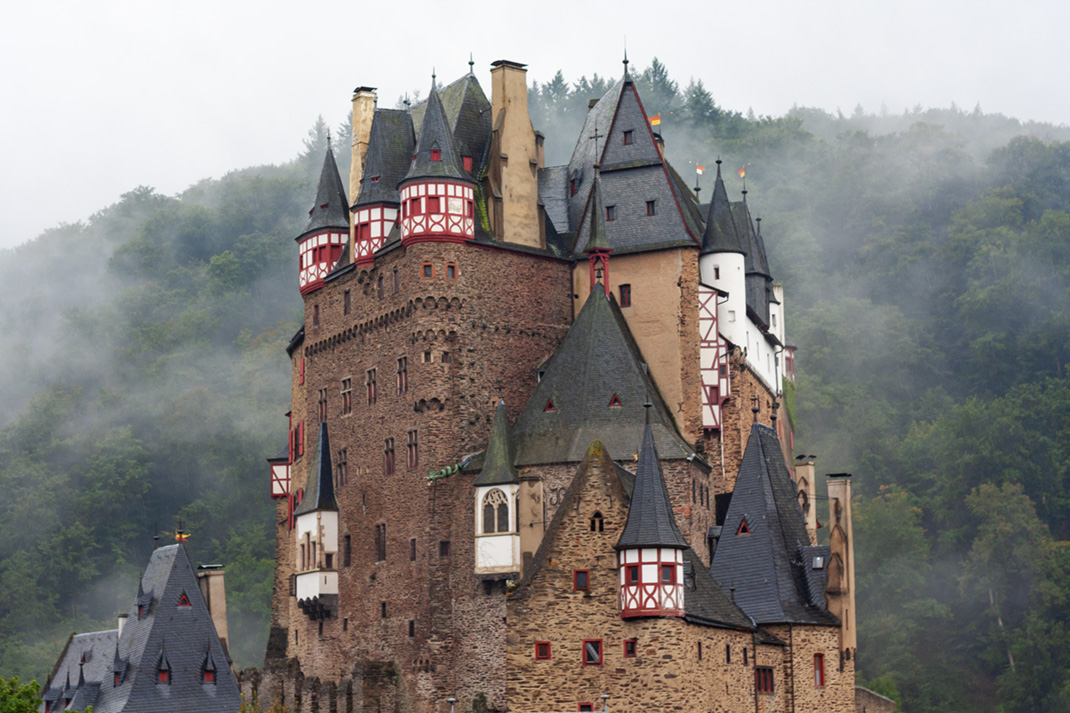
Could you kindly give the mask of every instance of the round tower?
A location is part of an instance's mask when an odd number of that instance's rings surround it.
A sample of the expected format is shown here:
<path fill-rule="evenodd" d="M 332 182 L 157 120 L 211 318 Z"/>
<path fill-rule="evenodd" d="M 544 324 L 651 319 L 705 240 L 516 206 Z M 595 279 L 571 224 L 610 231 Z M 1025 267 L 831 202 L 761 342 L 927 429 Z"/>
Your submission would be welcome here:
<path fill-rule="evenodd" d="M 626 618 L 657 616 L 684 616 L 684 551 L 688 546 L 675 521 L 648 418 L 645 428 L 627 522 L 617 545 L 620 576 L 620 595 L 621 617 Z"/>
<path fill-rule="evenodd" d="M 401 206 L 401 239 L 403 246 L 418 242 L 462 242 L 474 238 L 475 212 L 475 183 L 463 168 L 453 142 L 452 131 L 440 98 L 433 81 L 421 126 L 418 140 L 409 171 L 399 185 Z"/>
<path fill-rule="evenodd" d="M 741 230 L 736 226 L 721 173 L 721 162 L 718 158 L 716 179 L 707 219 L 699 261 L 700 279 L 702 283 L 719 291 L 726 296 L 717 300 L 717 328 L 732 344 L 743 344 L 746 315 L 746 291 L 745 266 L 746 242 L 741 236 Z"/>
<path fill-rule="evenodd" d="M 308 294 L 322 287 L 325 278 L 340 258 L 349 236 L 349 208 L 332 149 L 328 146 L 319 182 L 315 204 L 309 213 L 309 220 L 305 231 L 296 238 L 299 250 L 299 287 L 302 295 Z"/>

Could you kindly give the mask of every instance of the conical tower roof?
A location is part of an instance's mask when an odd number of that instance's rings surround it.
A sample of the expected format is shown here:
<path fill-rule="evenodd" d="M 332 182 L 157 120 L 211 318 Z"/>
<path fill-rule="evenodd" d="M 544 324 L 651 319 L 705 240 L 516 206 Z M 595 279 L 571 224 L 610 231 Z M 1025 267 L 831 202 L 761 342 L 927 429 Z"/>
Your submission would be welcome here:
<path fill-rule="evenodd" d="M 655 445 L 651 425 L 647 423 L 644 430 L 632 496 L 630 501 L 628 519 L 617 545 L 617 549 L 643 547 L 667 547 L 688 548 L 687 544 L 676 523 Z"/>
<path fill-rule="evenodd" d="M 471 180 L 470 176 L 463 170 L 453 142 L 452 131 L 437 89 L 433 83 L 427 102 L 420 130 L 416 151 L 404 181 L 420 178 L 449 178 L 465 180 Z M 431 161 L 432 151 L 438 151 L 440 160 Z"/>
<path fill-rule="evenodd" d="M 321 422 L 317 447 L 317 457 L 311 468 L 305 494 L 300 504 L 294 511 L 294 516 L 316 511 L 337 511 L 338 507 L 334 492 L 333 476 L 328 433 L 326 422 Z"/>
<path fill-rule="evenodd" d="M 740 233 L 733 218 L 731 206 L 722 177 L 720 161 L 718 161 L 716 178 L 703 237 L 701 254 L 728 252 L 747 253 L 746 245 L 741 239 Z"/>
<path fill-rule="evenodd" d="M 484 467 L 472 484 L 477 487 L 515 483 L 519 481 L 517 470 L 513 464 L 514 452 L 509 431 L 509 418 L 504 399 L 500 399 L 495 414 L 490 440 L 486 453 Z"/>
<path fill-rule="evenodd" d="M 588 253 L 596 251 L 610 251 L 611 249 L 606 231 L 604 201 L 602 195 L 600 172 L 596 166 L 595 173 L 595 178 L 589 194 L 588 203 L 580 230 L 579 243 L 585 245 L 584 251 Z"/>
<path fill-rule="evenodd" d="M 354 205 L 367 205 L 377 203 L 400 203 L 398 184 L 409 169 L 415 146 L 415 140 L 411 115 L 403 110 L 376 109 L 369 135 L 361 186 Z"/>
<path fill-rule="evenodd" d="M 332 149 L 328 147 L 321 172 L 315 203 L 311 211 L 305 233 L 329 228 L 348 229 L 350 224 L 349 219 L 349 206 Z"/>

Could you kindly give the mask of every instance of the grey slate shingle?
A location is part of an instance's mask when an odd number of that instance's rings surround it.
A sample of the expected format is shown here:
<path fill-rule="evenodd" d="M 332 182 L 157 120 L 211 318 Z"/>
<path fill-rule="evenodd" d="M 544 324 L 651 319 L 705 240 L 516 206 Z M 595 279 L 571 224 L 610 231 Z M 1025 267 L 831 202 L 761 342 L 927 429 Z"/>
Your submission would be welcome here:
<path fill-rule="evenodd" d="M 616 548 L 668 547 L 684 548 L 688 546 L 676 523 L 649 422 L 644 428 L 635 478 L 625 527 L 617 543 Z"/>
<path fill-rule="evenodd" d="M 494 417 L 491 435 L 485 455 L 483 468 L 473 482 L 474 487 L 506 484 L 519 482 L 518 472 L 513 464 L 514 460 L 514 450 L 510 434 L 508 413 L 504 400 L 500 399 Z"/>
<path fill-rule="evenodd" d="M 355 205 L 367 205 L 375 203 L 399 204 L 398 185 L 409 169 L 415 146 L 415 139 L 411 116 L 404 110 L 377 109 L 373 117 L 360 190 Z"/>
<path fill-rule="evenodd" d="M 432 86 L 421 123 L 413 159 L 409 169 L 403 180 L 410 180 L 422 178 L 447 178 L 471 180 L 470 176 L 463 171 L 461 160 L 454 143 L 452 130 L 436 88 Z M 432 150 L 440 153 L 440 160 L 432 161 Z"/>
<path fill-rule="evenodd" d="M 303 499 L 294 512 L 295 516 L 315 511 L 337 511 L 338 507 L 334 492 L 333 475 L 329 441 L 326 422 L 321 422 L 316 447 L 316 459 L 311 465 Z"/>
<path fill-rule="evenodd" d="M 349 205 L 332 150 L 328 147 L 321 172 L 315 201 L 305 231 L 296 239 L 300 240 L 305 234 L 329 228 L 349 230 Z"/>
<path fill-rule="evenodd" d="M 735 224 L 731 206 L 721 174 L 720 162 L 718 159 L 717 172 L 713 193 L 707 214 L 702 249 L 702 254 L 725 252 L 734 252 L 746 254 L 747 248 L 740 238 L 740 232 Z"/>

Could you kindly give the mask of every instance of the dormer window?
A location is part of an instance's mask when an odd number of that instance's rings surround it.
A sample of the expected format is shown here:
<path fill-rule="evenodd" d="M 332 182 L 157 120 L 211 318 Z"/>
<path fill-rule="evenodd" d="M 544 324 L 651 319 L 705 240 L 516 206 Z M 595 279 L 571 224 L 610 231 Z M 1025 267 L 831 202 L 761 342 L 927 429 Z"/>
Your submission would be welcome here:
<path fill-rule="evenodd" d="M 462 156 L 463 167 L 465 171 L 470 172 L 473 170 L 473 160 L 471 156 Z"/>
<path fill-rule="evenodd" d="M 609 408 L 619 408 L 623 406 L 617 394 L 613 394 L 613 395 L 608 405 Z"/>
<path fill-rule="evenodd" d="M 144 618 L 145 614 L 144 605 L 139 604 L 137 608 L 137 618 L 140 620 Z"/>
<path fill-rule="evenodd" d="M 736 535 L 752 534 L 747 523 L 746 519 L 743 519 L 737 529 Z"/>
<path fill-rule="evenodd" d="M 616 218 L 616 209 L 615 205 L 611 205 L 606 207 L 606 221 L 614 221 Z"/>
<path fill-rule="evenodd" d="M 630 145 L 634 144 L 634 130 L 627 130 L 623 132 L 624 145 Z"/>
<path fill-rule="evenodd" d="M 187 608 L 192 607 L 188 595 L 184 592 L 182 592 L 179 599 L 177 606 L 181 608 Z"/>
<path fill-rule="evenodd" d="M 652 216 L 656 215 L 656 200 L 650 200 L 646 202 L 646 212 L 647 216 Z"/>
<path fill-rule="evenodd" d="M 204 670 L 202 677 L 202 682 L 205 683 L 215 684 L 215 670 Z"/>
<path fill-rule="evenodd" d="M 547 400 L 547 403 L 544 409 L 544 412 L 556 412 L 557 409 L 552 400 Z"/>
<path fill-rule="evenodd" d="M 431 149 L 430 154 L 430 160 L 433 162 L 441 162 L 441 151 L 438 149 Z"/>
<path fill-rule="evenodd" d="M 121 678 L 119 672 L 114 672 L 113 686 L 116 687 L 120 685 Z"/>
<path fill-rule="evenodd" d="M 157 683 L 162 684 L 170 684 L 169 670 L 165 669 L 159 669 L 157 672 Z"/>

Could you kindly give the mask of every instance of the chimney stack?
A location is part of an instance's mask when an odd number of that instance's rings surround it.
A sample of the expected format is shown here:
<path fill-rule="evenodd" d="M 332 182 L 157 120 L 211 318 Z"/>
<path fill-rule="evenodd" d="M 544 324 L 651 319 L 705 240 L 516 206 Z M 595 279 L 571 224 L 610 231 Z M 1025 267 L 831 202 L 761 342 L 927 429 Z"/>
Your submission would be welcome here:
<path fill-rule="evenodd" d="M 487 178 L 484 182 L 486 196 L 492 232 L 497 240 L 540 248 L 544 247 L 539 217 L 538 202 L 537 171 L 539 167 L 539 151 L 528 109 L 528 88 L 526 82 L 526 65 L 506 60 L 499 60 L 491 64 L 492 91 L 491 95 L 493 131 Z"/>
<path fill-rule="evenodd" d="M 227 658 L 228 663 L 232 663 L 229 651 L 229 639 L 226 606 L 226 597 L 223 566 L 218 564 L 198 565 L 197 577 L 199 587 Z"/>
<path fill-rule="evenodd" d="M 817 526 L 815 468 L 815 461 L 813 456 L 799 455 L 796 459 L 794 470 L 795 483 L 797 492 L 797 499 L 802 509 L 805 518 L 806 528 L 810 538 L 810 545 L 817 545 Z"/>
<path fill-rule="evenodd" d="M 376 88 L 361 86 L 355 89 L 352 98 L 352 117 L 351 162 L 350 169 L 348 198 L 351 206 L 356 202 L 359 192 L 369 142 L 370 132 L 377 101 Z M 353 243 L 356 221 L 350 220 L 350 256 L 354 256 Z"/>
<path fill-rule="evenodd" d="M 128 616 L 126 613 L 119 613 L 117 619 L 118 638 L 121 638 Z"/>
<path fill-rule="evenodd" d="M 827 483 L 829 502 L 831 560 L 829 564 L 827 594 L 829 610 L 841 620 L 840 637 L 841 656 L 848 660 L 853 657 L 856 647 L 855 596 L 855 577 L 851 499 L 852 493 L 850 473 L 827 475 Z"/>

